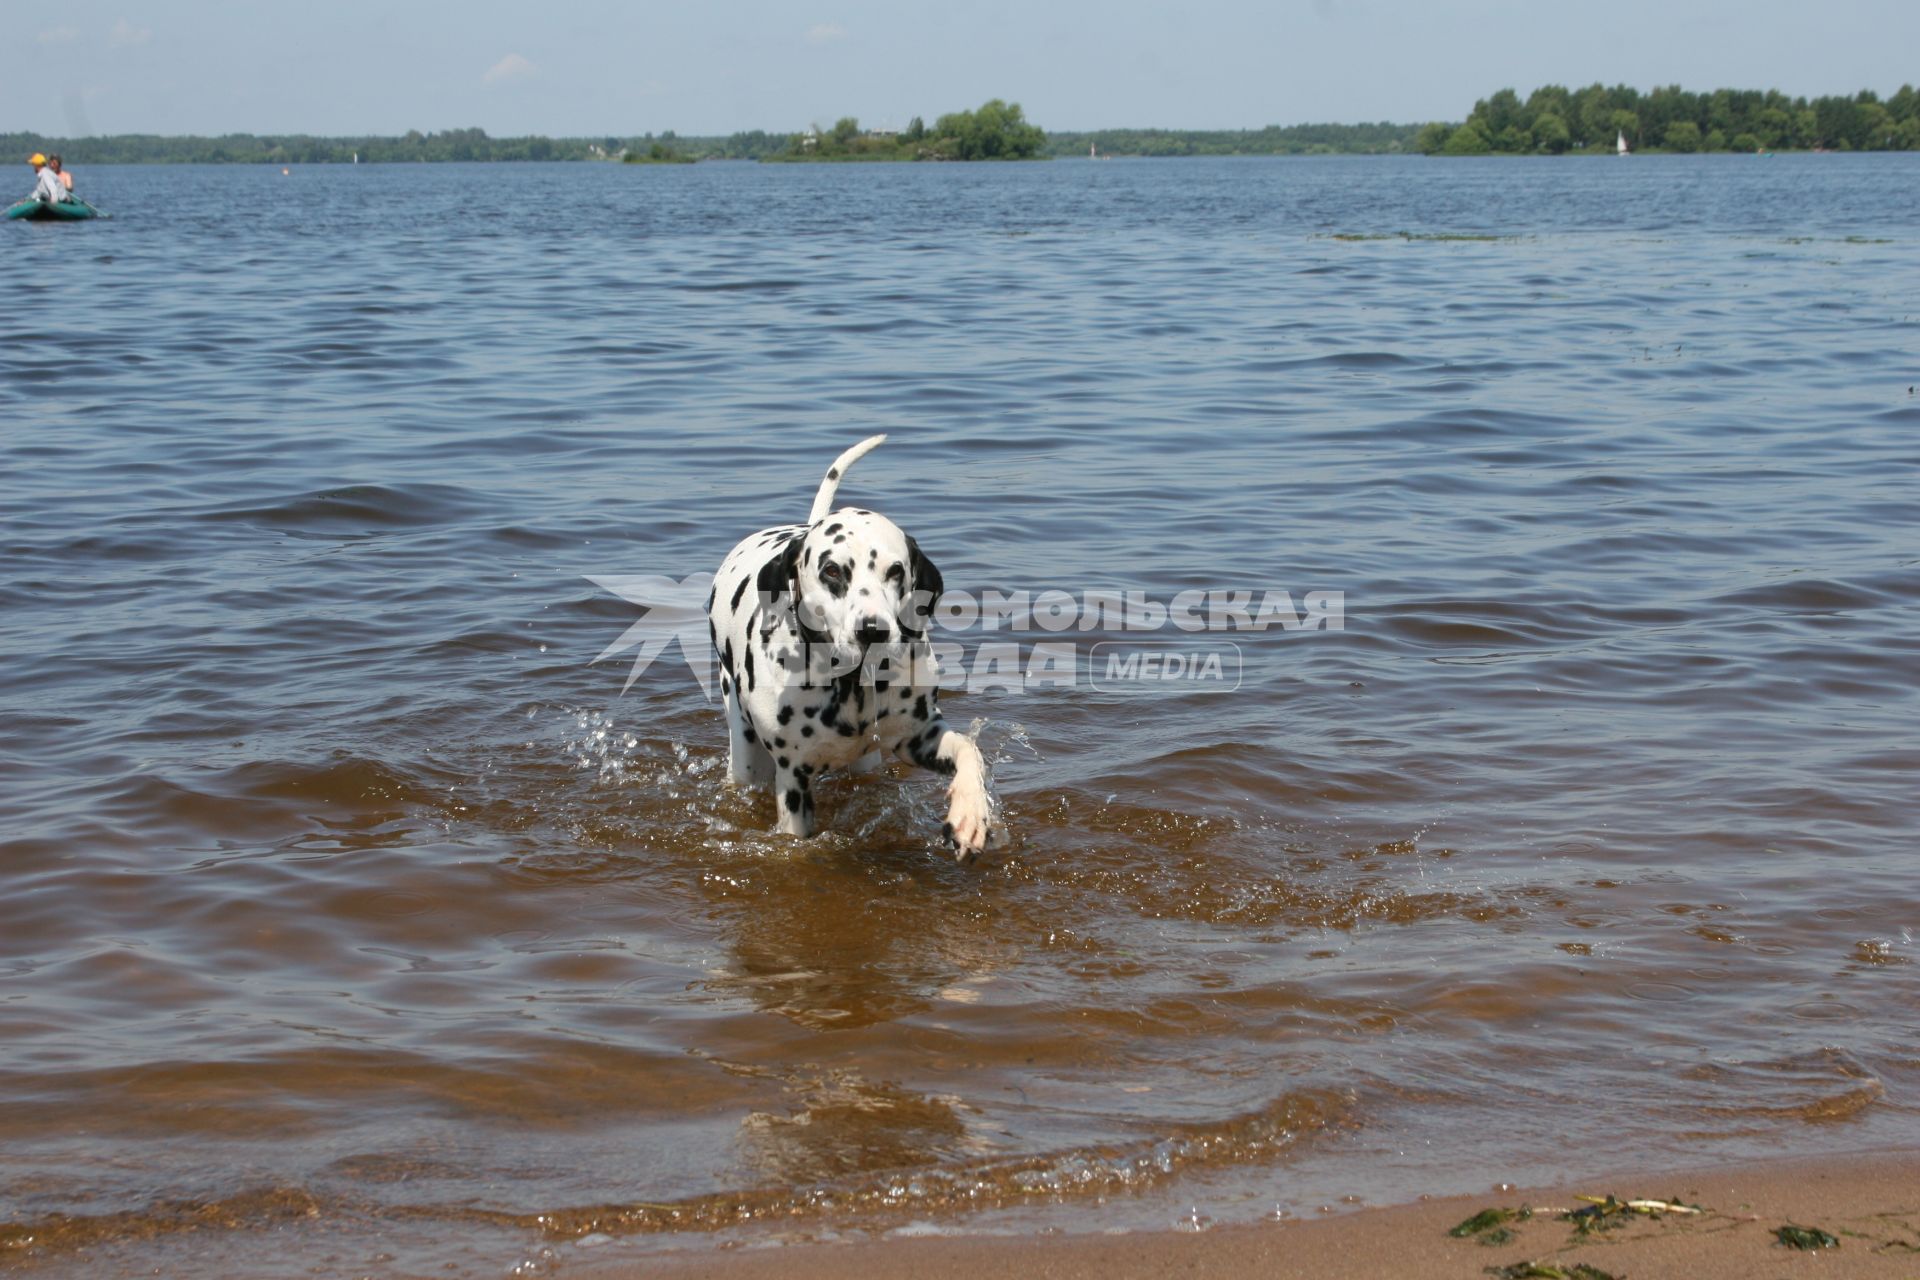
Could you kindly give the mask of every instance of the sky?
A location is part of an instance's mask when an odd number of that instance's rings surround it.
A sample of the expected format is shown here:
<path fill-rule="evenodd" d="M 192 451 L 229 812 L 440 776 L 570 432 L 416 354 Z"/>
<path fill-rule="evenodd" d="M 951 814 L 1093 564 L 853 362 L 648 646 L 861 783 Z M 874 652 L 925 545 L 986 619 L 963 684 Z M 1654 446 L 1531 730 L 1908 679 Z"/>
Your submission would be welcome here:
<path fill-rule="evenodd" d="M 0 19 L 10 64 L 0 83 L 0 132 L 216 134 L 227 133 L 395 134 L 477 126 L 494 135 L 625 136 L 647 133 L 722 134 L 755 127 L 783 133 L 853 115 L 868 126 L 900 126 L 999 97 L 1022 104 L 1029 120 L 1054 131 L 1110 127 L 1245 128 L 1313 122 L 1460 120 L 1492 90 L 1549 84 L 1775 88 L 1808 96 L 1871 88 L 1885 95 L 1920 75 L 1920 4 L 1910 0 L 1706 0 L 1619 0 L 1577 7 L 1544 0 L 1189 0 L 1179 4 L 1124 0 L 717 0 L 664 4 L 643 0 L 332 0 L 316 6 L 225 0 L 9 0 Z"/>

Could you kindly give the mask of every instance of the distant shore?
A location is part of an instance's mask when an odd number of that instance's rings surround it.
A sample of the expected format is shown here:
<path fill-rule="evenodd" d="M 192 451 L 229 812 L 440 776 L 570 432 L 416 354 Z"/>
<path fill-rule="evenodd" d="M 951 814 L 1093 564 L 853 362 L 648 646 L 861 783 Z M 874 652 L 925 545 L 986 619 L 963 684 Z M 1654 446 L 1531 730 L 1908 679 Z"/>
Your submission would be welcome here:
<path fill-rule="evenodd" d="M 1920 1273 L 1920 1152 L 1890 1152 L 1859 1157 L 1765 1162 L 1701 1173 L 1599 1178 L 1551 1187 L 1504 1190 L 1334 1216 L 1209 1231 L 1025 1237 L 959 1236 L 729 1250 L 697 1249 L 619 1265 L 578 1267 L 583 1280 L 659 1277 L 663 1280 L 826 1280 L 845 1275 L 956 1280 L 1044 1275 L 1052 1280 L 1132 1280 L 1137 1277 L 1233 1280 L 1251 1276 L 1313 1277 L 1317 1280 L 1378 1280 L 1389 1277 L 1484 1280 L 1487 1275 L 1597 1280 L 1683 1275 L 1701 1280 L 1748 1280 L 1755 1276 L 1911 1277 Z M 1682 1201 L 1704 1212 L 1597 1216 L 1588 1233 L 1560 1219 L 1558 1210 L 1587 1208 L 1583 1195 Z M 1473 1233 L 1450 1234 L 1483 1209 L 1533 1207 L 1532 1216 Z M 1797 1248 L 1776 1234 L 1783 1228 L 1800 1228 L 1803 1246 L 1833 1240 L 1832 1247 Z"/>
<path fill-rule="evenodd" d="M 917 116 L 902 129 L 863 126 L 853 116 L 793 132 L 741 131 L 726 135 L 679 135 L 672 131 L 625 136 L 494 138 L 478 127 L 393 136 L 225 135 L 217 137 L 134 134 L 59 139 L 25 131 L 0 134 L 0 153 L 58 152 L 72 165 L 127 163 L 255 163 L 280 165 L 338 163 L 625 160 L 636 163 L 676 163 L 720 159 L 796 162 L 987 160 L 1087 156 L 1111 158 L 1239 155 L 1425 154 L 1437 156 L 1614 154 L 1621 140 L 1636 154 L 1920 151 L 1920 93 L 1907 84 L 1883 98 L 1873 91 L 1811 98 L 1771 90 L 1727 89 L 1691 93 L 1674 84 L 1642 92 L 1630 86 L 1593 84 L 1580 89 L 1544 84 L 1525 97 L 1506 87 L 1476 102 L 1463 121 L 1314 123 L 1228 131 L 1138 127 L 1052 132 L 1026 121 L 1019 105 L 992 98 L 977 109 L 940 116 L 929 126 Z"/>
<path fill-rule="evenodd" d="M 495 138 L 476 128 L 425 135 L 416 131 L 400 136 L 335 137 L 239 134 L 220 136 L 105 135 L 65 139 L 24 132 L 0 134 L 0 151 L 59 153 L 74 167 L 116 164 L 251 164 L 274 165 L 590 161 L 617 162 L 635 157 L 655 161 L 747 160 L 751 161 L 912 160 L 914 151 L 888 140 L 904 136 L 865 130 L 854 147 L 806 147 L 807 133 L 789 135 L 756 130 L 726 135 L 679 135 L 669 132 L 628 137 L 554 138 L 539 136 Z M 1107 156 L 1410 154 L 1420 126 L 1381 123 L 1357 125 L 1305 125 L 1242 130 L 1121 129 L 1041 133 L 1031 158 Z M 830 140 L 831 129 L 815 136 Z"/>
<path fill-rule="evenodd" d="M 678 153 L 659 157 L 642 153 L 592 156 L 512 156 L 355 159 L 215 156 L 197 155 L 89 155 L 84 140 L 70 141 L 54 139 L 25 144 L 37 150 L 62 154 L 69 166 L 86 168 L 143 165 L 187 165 L 332 166 L 461 163 L 515 163 L 593 162 L 675 166 L 718 162 L 794 164 L 856 164 L 913 162 L 914 156 L 897 154 L 854 154 L 737 156 Z M 1344 149 L 1320 147 L 1291 150 L 1228 150 L 1153 152 L 1108 150 L 1096 145 L 1095 160 L 1242 158 L 1302 158 L 1348 156 L 1422 156 L 1417 149 Z M 1482 158 L 1543 160 L 1597 157 L 1618 158 L 1611 148 L 1591 148 L 1548 154 L 1476 153 Z M 1756 152 L 1684 152 L 1652 146 L 1632 151 L 1633 156 L 1708 155 L 1752 158 Z M 1051 149 L 1039 155 L 1004 159 L 1089 159 L 1088 147 L 1070 151 Z M 1827 149 L 1779 147 L 1757 153 L 1763 156 L 1841 154 Z M 1900 152 L 1856 152 L 1847 154 L 1904 154 Z"/>
<path fill-rule="evenodd" d="M 914 162 L 915 157 L 898 155 L 847 155 L 742 157 L 677 155 L 664 157 L 631 155 L 594 159 L 616 165 L 672 167 L 714 163 L 796 165 L 825 164 L 886 164 Z M 1416 151 L 1325 151 L 1287 152 L 1213 152 L 1186 154 L 1099 153 L 1090 158 L 1096 161 L 1214 159 L 1303 159 L 1349 157 L 1408 157 L 1442 163 L 1459 157 L 1427 157 Z M 74 168 L 204 165 L 258 167 L 355 167 L 355 161 L 317 160 L 242 161 L 231 159 L 178 158 L 162 159 L 85 159 L 67 155 L 67 166 Z M 1843 153 L 1817 148 L 1779 148 L 1758 152 L 1685 153 L 1657 146 L 1631 152 L 1627 158 L 1689 155 L 1741 159 L 1778 156 L 1848 154 L 1912 154 L 1867 152 Z M 1547 155 L 1485 153 L 1471 158 L 1530 161 L 1575 161 L 1587 158 L 1620 159 L 1613 151 L 1598 148 Z M 361 166 L 466 163 L 512 165 L 526 163 L 590 163 L 575 159 L 536 161 L 497 158 L 484 160 L 381 160 L 356 162 Z M 1085 152 L 996 158 L 1004 162 L 1089 159 Z M 41 149 L 58 151 L 59 143 L 44 144 Z"/>

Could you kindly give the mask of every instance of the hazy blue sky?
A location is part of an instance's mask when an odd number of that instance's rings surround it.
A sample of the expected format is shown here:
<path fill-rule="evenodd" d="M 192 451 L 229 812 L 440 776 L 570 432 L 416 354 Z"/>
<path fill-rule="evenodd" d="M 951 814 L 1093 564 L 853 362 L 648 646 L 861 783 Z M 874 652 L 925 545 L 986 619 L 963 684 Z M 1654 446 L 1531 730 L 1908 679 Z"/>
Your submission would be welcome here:
<path fill-rule="evenodd" d="M 591 0 L 339 0 L 304 6 L 233 0 L 67 0 L 51 5 L 9 0 L 3 24 L 10 63 L 0 81 L 0 131 L 213 133 L 230 132 L 390 133 L 478 125 L 497 135 L 789 130 L 851 114 L 868 124 L 903 124 L 999 96 L 1022 103 L 1033 121 L 1055 129 L 1134 125 L 1222 128 L 1323 121 L 1462 119 L 1476 98 L 1505 85 L 1525 92 L 1538 83 L 1772 87 L 1803 94 L 1893 89 L 1920 76 L 1920 4 L 1912 0 L 1624 0 L 1576 5 L 1510 0 L 1192 0 L 1178 5 L 1126 0 L 809 0 L 655 4 Z"/>

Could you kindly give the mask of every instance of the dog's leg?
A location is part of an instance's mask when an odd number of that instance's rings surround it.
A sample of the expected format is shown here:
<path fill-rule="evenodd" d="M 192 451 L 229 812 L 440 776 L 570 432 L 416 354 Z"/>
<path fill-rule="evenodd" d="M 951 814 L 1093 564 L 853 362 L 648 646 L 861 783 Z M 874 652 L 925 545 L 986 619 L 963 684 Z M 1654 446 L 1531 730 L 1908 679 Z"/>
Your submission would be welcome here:
<path fill-rule="evenodd" d="M 776 762 L 773 787 L 778 816 L 777 831 L 806 839 L 814 834 L 814 805 L 810 787 L 813 771 L 811 765 L 787 763 L 784 767 Z"/>
<path fill-rule="evenodd" d="M 932 689 L 916 691 L 901 689 L 902 699 L 911 709 L 907 717 L 907 735 L 896 741 L 893 748 L 900 758 L 952 779 L 948 787 L 949 809 L 943 832 L 962 862 L 983 851 L 996 829 L 984 761 L 973 740 L 949 728 L 941 716 Z"/>
<path fill-rule="evenodd" d="M 742 786 L 765 785 L 767 772 L 760 766 L 765 755 L 765 747 L 756 743 L 739 700 L 739 693 L 732 683 L 723 679 L 723 704 L 729 735 L 728 776 L 731 783 Z"/>

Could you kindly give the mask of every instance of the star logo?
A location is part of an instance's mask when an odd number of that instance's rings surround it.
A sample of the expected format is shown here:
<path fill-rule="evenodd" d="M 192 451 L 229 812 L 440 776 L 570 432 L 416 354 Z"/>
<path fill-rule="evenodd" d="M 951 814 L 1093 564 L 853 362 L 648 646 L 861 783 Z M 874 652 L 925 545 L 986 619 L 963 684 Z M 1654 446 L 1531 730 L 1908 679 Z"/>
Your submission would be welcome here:
<path fill-rule="evenodd" d="M 683 655 L 708 701 L 712 701 L 712 649 L 705 607 L 715 578 L 711 573 L 700 573 L 678 580 L 659 575 L 586 576 L 590 582 L 642 608 L 644 612 L 623 634 L 592 660 L 593 664 L 631 649 L 637 649 L 621 694 L 625 693 L 656 658 L 677 638 Z"/>

